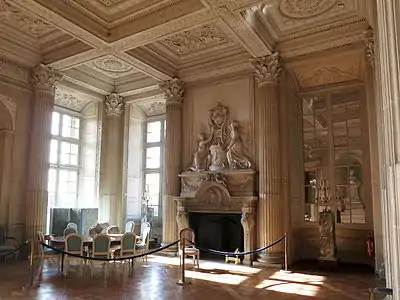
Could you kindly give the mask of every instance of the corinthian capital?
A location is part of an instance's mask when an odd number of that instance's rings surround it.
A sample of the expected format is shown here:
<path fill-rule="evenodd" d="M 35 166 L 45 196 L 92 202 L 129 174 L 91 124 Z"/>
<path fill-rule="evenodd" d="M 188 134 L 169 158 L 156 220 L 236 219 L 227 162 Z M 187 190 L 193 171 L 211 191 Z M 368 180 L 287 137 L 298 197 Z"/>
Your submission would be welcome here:
<path fill-rule="evenodd" d="M 55 85 L 62 77 L 60 74 L 53 69 L 46 66 L 42 64 L 39 64 L 32 69 L 31 79 L 35 89 L 40 90 L 45 90 L 53 92 L 54 90 Z"/>
<path fill-rule="evenodd" d="M 111 93 L 110 95 L 106 96 L 105 101 L 105 113 L 108 115 L 112 115 L 119 116 L 122 114 L 123 110 L 123 105 L 124 105 L 122 96 L 121 96 L 116 93 Z"/>
<path fill-rule="evenodd" d="M 374 51 L 374 38 L 373 33 L 371 29 L 370 29 L 364 32 L 364 34 L 365 54 L 367 59 L 373 67 L 374 65 L 374 58 L 375 60 Z"/>
<path fill-rule="evenodd" d="M 171 103 L 180 104 L 182 103 L 184 95 L 185 89 L 185 83 L 178 78 L 173 78 L 173 79 L 165 81 L 159 84 L 159 87 L 162 91 L 166 100 L 167 105 Z"/>
<path fill-rule="evenodd" d="M 255 59 L 250 62 L 253 64 L 254 70 L 254 75 L 260 87 L 267 84 L 277 84 L 279 80 L 279 76 L 281 71 L 279 53 L 275 52 L 273 54 Z"/>

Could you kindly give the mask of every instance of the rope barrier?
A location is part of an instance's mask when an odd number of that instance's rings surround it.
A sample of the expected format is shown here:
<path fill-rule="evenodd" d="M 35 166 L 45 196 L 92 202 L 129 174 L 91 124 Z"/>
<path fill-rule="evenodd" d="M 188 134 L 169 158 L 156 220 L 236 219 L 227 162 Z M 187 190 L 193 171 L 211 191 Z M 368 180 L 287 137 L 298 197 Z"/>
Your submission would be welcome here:
<path fill-rule="evenodd" d="M 189 240 L 187 240 L 187 242 L 193 245 L 200 250 L 219 255 L 222 255 L 227 256 L 225 255 L 232 256 L 240 256 L 257 253 L 265 250 L 271 247 L 272 247 L 286 239 L 287 235 L 286 234 L 274 242 L 264 247 L 250 251 L 244 252 L 228 252 L 211 249 L 204 248 L 200 247 L 196 244 L 193 242 Z"/>
<path fill-rule="evenodd" d="M 121 257 L 115 258 L 102 258 L 96 257 L 84 256 L 77 254 L 73 254 L 65 251 L 59 248 L 54 247 L 44 243 L 45 242 L 40 242 L 41 245 L 53 250 L 64 255 L 80 258 L 88 260 L 101 261 L 119 261 L 133 259 L 138 258 L 156 253 L 166 249 L 175 245 L 180 241 L 178 240 L 174 242 L 165 246 L 141 254 L 130 256 Z"/>
<path fill-rule="evenodd" d="M 6 257 L 20 250 L 26 245 L 31 242 L 29 241 L 31 240 L 26 240 L 25 242 L 16 248 L 11 250 L 8 252 L 4 254 L 1 254 L 0 256 L 2 256 Z"/>

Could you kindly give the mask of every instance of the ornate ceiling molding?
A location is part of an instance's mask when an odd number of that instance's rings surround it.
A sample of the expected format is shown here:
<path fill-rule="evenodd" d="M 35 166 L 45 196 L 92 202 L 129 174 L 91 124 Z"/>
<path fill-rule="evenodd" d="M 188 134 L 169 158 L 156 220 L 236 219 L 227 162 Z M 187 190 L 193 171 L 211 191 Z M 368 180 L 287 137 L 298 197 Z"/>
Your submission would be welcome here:
<path fill-rule="evenodd" d="M 30 83 L 30 75 L 28 70 L 12 63 L 0 57 L 0 75 L 25 83 Z"/>
<path fill-rule="evenodd" d="M 309 18 L 317 16 L 322 14 L 326 12 L 332 8 L 336 3 L 337 5 L 338 0 L 281 0 L 279 4 L 279 9 L 282 14 L 290 18 L 298 19 L 303 18 Z"/>
<path fill-rule="evenodd" d="M 93 68 L 98 71 L 108 76 L 113 78 L 117 78 L 129 74 L 137 72 L 137 71 L 133 66 L 122 60 L 112 55 L 107 55 L 107 56 L 96 59 L 87 65 Z"/>
<path fill-rule="evenodd" d="M 215 46 L 224 43 L 229 42 L 226 36 L 215 24 L 207 24 L 188 30 L 186 30 L 178 34 L 173 35 L 161 41 L 161 43 L 171 49 L 177 54 L 179 55 L 192 53 L 206 48 Z"/>
<path fill-rule="evenodd" d="M 162 115 L 166 113 L 166 105 L 165 101 L 157 101 L 155 102 L 147 102 L 139 103 L 137 104 L 140 109 L 144 112 L 147 117 Z"/>
<path fill-rule="evenodd" d="M 103 4 L 108 7 L 111 6 L 115 5 L 123 1 L 124 0 L 99 0 L 97 1 Z"/>
<path fill-rule="evenodd" d="M 55 94 L 55 105 L 59 106 L 79 112 L 82 112 L 88 104 L 88 103 L 93 102 L 90 100 L 86 100 L 85 101 L 83 97 L 78 97 L 78 96 L 71 93 L 68 93 L 57 88 L 56 87 Z"/>
<path fill-rule="evenodd" d="M 374 44 L 374 36 L 372 31 L 371 29 L 364 32 L 365 53 L 367 60 L 370 62 L 371 66 L 374 66 L 375 57 Z"/>
<path fill-rule="evenodd" d="M 2 21 L 7 23 L 7 24 L 17 28 L 23 32 L 27 34 L 36 38 L 41 37 L 55 30 L 55 27 L 54 27 L 42 19 L 33 16 L 22 11 L 18 8 L 12 5 L 11 1 L 7 0 L 0 0 L 0 16 L 2 16 Z"/>

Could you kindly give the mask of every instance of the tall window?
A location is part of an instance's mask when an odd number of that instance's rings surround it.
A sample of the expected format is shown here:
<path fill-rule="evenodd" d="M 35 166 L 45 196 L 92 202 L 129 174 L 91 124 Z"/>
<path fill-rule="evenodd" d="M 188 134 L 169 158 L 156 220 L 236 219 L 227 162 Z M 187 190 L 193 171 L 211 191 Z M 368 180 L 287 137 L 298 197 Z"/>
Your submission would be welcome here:
<path fill-rule="evenodd" d="M 53 112 L 51 132 L 52 136 L 50 147 L 50 163 L 48 187 L 49 204 L 49 208 L 73 208 L 77 207 L 78 186 L 79 164 L 80 140 L 80 119 L 71 115 L 57 112 Z"/>
<path fill-rule="evenodd" d="M 144 172 L 144 189 L 148 194 L 150 199 L 149 202 L 149 207 L 153 209 L 153 215 L 157 218 L 161 217 L 161 212 L 163 169 L 164 142 L 165 132 L 165 120 L 158 120 L 156 121 L 150 121 L 145 123 L 144 152 L 144 164 L 143 168 Z"/>

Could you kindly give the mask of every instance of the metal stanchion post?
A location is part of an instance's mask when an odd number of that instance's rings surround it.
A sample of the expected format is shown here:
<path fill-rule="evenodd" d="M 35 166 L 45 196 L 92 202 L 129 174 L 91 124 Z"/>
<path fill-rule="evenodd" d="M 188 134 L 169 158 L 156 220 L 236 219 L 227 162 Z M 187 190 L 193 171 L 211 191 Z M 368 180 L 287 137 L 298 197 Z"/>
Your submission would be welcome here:
<path fill-rule="evenodd" d="M 184 238 L 182 238 L 180 242 L 182 244 L 178 246 L 181 247 L 182 255 L 181 260 L 182 258 L 181 265 L 181 277 L 178 281 L 177 284 L 182 286 L 186 284 L 190 283 L 185 280 L 185 253 L 186 239 Z"/>
<path fill-rule="evenodd" d="M 33 287 L 33 268 L 34 250 L 34 243 L 32 239 L 30 239 L 30 250 L 29 267 L 29 287 Z"/>
<path fill-rule="evenodd" d="M 290 273 L 290 271 L 288 271 L 288 240 L 287 242 L 288 237 L 287 233 L 285 233 L 284 244 L 284 272 L 286 272 Z"/>

